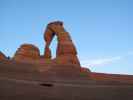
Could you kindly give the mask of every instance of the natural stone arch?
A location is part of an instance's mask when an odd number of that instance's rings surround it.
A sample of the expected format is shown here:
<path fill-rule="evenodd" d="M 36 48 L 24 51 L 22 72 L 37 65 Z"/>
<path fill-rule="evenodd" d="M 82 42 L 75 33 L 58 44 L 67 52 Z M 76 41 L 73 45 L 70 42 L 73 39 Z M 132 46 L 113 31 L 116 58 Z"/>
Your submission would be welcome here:
<path fill-rule="evenodd" d="M 58 44 L 57 37 L 55 34 L 50 44 L 49 48 L 51 52 L 51 56 L 50 59 L 52 59 L 56 58 L 56 49 Z"/>
<path fill-rule="evenodd" d="M 79 61 L 77 57 L 77 52 L 75 47 L 69 34 L 64 28 L 63 26 L 63 22 L 59 21 L 56 21 L 48 24 L 46 29 L 44 33 L 44 39 L 46 43 L 45 47 L 44 58 L 47 59 L 51 59 L 51 51 L 49 47 L 51 43 L 51 42 L 55 35 L 57 36 L 57 39 L 58 43 L 57 43 L 56 58 L 53 60 L 57 63 L 66 64 L 72 63 L 70 64 L 75 64 L 80 65 Z"/>

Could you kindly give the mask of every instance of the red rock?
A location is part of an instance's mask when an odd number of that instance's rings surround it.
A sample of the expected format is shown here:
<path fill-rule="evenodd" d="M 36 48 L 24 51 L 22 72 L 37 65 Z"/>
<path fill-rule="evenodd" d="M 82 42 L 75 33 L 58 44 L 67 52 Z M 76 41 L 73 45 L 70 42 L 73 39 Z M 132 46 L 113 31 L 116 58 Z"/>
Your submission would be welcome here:
<path fill-rule="evenodd" d="M 105 80 L 109 81 L 107 80 L 112 81 L 117 81 L 127 83 L 133 83 L 133 75 L 126 75 L 118 74 L 114 74 L 100 73 L 93 72 L 91 73 L 90 74 L 91 79 L 96 80 Z"/>
<path fill-rule="evenodd" d="M 53 60 L 56 62 L 62 64 L 66 64 L 70 63 L 71 64 L 75 64 L 80 65 L 80 63 L 77 56 L 77 52 L 75 47 L 68 32 L 67 33 L 63 26 L 63 23 L 59 21 L 57 21 L 55 22 L 49 23 L 45 32 L 44 37 L 44 38 L 46 42 L 45 53 L 44 55 L 48 55 L 49 54 L 50 56 L 50 49 L 48 49 L 52 40 L 55 35 L 57 36 L 58 44 L 57 43 L 56 58 Z"/>
<path fill-rule="evenodd" d="M 80 72 L 84 72 L 88 73 L 92 72 L 87 68 L 81 67 Z"/>
<path fill-rule="evenodd" d="M 0 54 L 0 60 L 6 60 L 7 58 L 1 51 Z"/>
<path fill-rule="evenodd" d="M 47 28 L 45 31 L 44 35 L 44 39 L 46 43 L 45 47 L 44 58 L 47 59 L 51 59 L 51 50 L 49 48 L 50 44 L 52 40 L 53 35 L 54 36 L 53 32 L 49 29 Z"/>
<path fill-rule="evenodd" d="M 15 60 L 20 61 L 24 61 L 25 60 L 26 61 L 31 60 L 35 60 L 40 58 L 40 53 L 39 49 L 35 46 L 31 44 L 24 44 L 20 46 L 20 49 L 19 47 L 15 54 L 14 59 Z"/>

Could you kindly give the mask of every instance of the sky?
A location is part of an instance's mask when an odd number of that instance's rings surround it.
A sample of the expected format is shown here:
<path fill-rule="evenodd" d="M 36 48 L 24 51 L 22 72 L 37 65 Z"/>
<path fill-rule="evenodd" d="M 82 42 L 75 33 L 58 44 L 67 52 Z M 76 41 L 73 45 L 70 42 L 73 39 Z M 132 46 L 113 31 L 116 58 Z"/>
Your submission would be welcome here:
<path fill-rule="evenodd" d="M 93 72 L 125 74 L 129 74 L 133 75 L 133 16 L 133 0 L 0 0 L 0 50 L 7 56 L 13 57 L 17 49 L 21 44 L 26 43 L 33 44 L 37 46 L 40 50 L 41 54 L 43 54 L 44 50 L 45 43 L 43 38 L 43 34 L 47 24 L 52 21 L 60 20 L 64 22 L 64 27 L 70 34 L 77 49 L 79 58 L 82 66 L 88 68 Z M 57 44 L 56 37 L 52 42 L 51 46 L 53 58 L 55 57 L 55 53 Z"/>

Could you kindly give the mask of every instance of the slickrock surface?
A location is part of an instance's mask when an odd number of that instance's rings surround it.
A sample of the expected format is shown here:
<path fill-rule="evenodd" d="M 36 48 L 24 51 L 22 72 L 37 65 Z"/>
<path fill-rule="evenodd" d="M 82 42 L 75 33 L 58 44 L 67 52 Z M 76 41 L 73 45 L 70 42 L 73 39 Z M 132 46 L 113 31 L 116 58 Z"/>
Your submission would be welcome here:
<path fill-rule="evenodd" d="M 93 72 L 89 74 L 92 79 L 96 80 L 107 81 L 105 80 L 109 81 L 107 80 L 113 81 L 117 81 L 127 83 L 133 83 L 133 75 L 125 75 L 117 74 L 113 74 L 99 73 Z"/>
<path fill-rule="evenodd" d="M 61 76 L 62 74 L 62 77 L 51 77 L 52 74 L 48 74 L 48 76 L 45 76 L 47 71 L 45 72 L 39 72 L 37 69 L 38 66 L 30 64 L 25 63 L 21 63 L 10 61 L 4 62 L 0 62 L 0 100 L 133 100 L 133 83 L 127 81 L 126 83 L 116 80 L 118 81 L 102 80 L 98 80 L 87 78 L 83 78 L 87 76 L 76 77 L 78 78 L 72 78 L 71 75 L 69 77 L 66 77 L 67 74 L 63 72 L 58 71 L 58 67 L 62 67 L 63 68 L 65 66 L 56 66 L 57 70 L 54 69 L 54 70 L 50 72 L 54 72 L 53 75 L 59 74 L 56 76 Z M 65 70 L 69 70 L 70 66 L 68 65 L 64 68 L 69 68 Z M 123 76 L 121 75 L 121 77 L 125 77 Z M 129 76 L 132 77 L 133 77 L 133 76 Z"/>

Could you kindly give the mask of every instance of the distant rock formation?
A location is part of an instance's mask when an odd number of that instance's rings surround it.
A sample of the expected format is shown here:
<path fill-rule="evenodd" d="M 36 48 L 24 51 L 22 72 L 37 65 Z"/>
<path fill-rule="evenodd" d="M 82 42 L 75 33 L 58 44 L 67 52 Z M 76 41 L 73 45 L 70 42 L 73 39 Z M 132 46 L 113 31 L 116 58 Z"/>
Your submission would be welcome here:
<path fill-rule="evenodd" d="M 90 69 L 83 67 L 81 67 L 80 72 L 86 73 L 90 73 L 91 72 Z"/>
<path fill-rule="evenodd" d="M 20 46 L 20 49 L 19 47 L 15 54 L 13 59 L 17 61 L 25 61 L 36 60 L 40 58 L 40 53 L 39 49 L 35 46 L 31 44 L 24 44 Z"/>
<path fill-rule="evenodd" d="M 67 77 L 68 75 L 69 79 L 71 77 L 76 77 L 80 76 L 80 74 L 84 76 L 86 73 L 90 73 L 86 70 L 81 72 L 81 68 L 79 60 L 77 56 L 77 51 L 75 45 L 74 45 L 72 40 L 69 34 L 64 28 L 63 23 L 59 21 L 56 21 L 48 24 L 44 33 L 44 38 L 45 42 L 46 42 L 44 55 L 40 55 L 40 51 L 39 51 L 38 47 L 35 46 L 31 44 L 24 44 L 19 47 L 14 56 L 12 60 L 19 62 L 26 63 L 34 64 L 39 72 L 44 72 L 45 76 L 52 77 Z M 53 60 L 52 58 L 51 51 L 49 47 L 51 43 L 54 36 L 57 36 L 57 40 L 58 42 L 56 52 L 56 56 Z"/>
<path fill-rule="evenodd" d="M 83 67 L 81 67 L 80 70 L 80 76 L 87 77 L 89 78 L 90 76 L 91 71 L 87 68 Z"/>
<path fill-rule="evenodd" d="M 53 64 L 73 64 L 78 65 L 79 68 L 80 64 L 80 63 L 77 56 L 77 52 L 76 47 L 75 47 L 69 34 L 64 28 L 63 26 L 63 22 L 59 21 L 54 21 L 56 22 L 52 22 L 48 24 L 44 33 L 44 38 L 45 42 L 46 42 L 44 55 L 40 55 L 40 53 L 39 49 L 35 46 L 31 44 L 24 44 L 20 46 L 16 52 L 13 58 L 13 60 L 18 61 L 22 61 L 31 62 L 29 61 L 34 60 L 33 63 L 36 59 L 36 62 L 41 63 L 45 63 L 45 65 L 48 61 L 49 62 Z M 56 58 L 52 59 L 51 51 L 49 47 L 53 38 L 56 34 L 57 38 L 57 42 L 58 41 L 56 52 Z M 43 61 L 45 62 L 42 62 Z"/>
<path fill-rule="evenodd" d="M 73 64 L 80 65 L 80 63 L 77 56 L 77 52 L 75 47 L 69 34 L 64 28 L 63 26 L 63 22 L 58 21 L 54 21 L 56 22 L 49 23 L 44 34 L 44 38 L 46 43 L 45 50 L 44 58 L 49 59 L 51 58 L 51 52 L 49 48 L 50 44 L 52 40 L 55 35 L 57 36 L 58 43 L 56 53 L 56 59 L 55 57 L 54 62 L 56 62 L 58 64 Z"/>
<path fill-rule="evenodd" d="M 0 60 L 7 60 L 7 58 L 0 50 Z"/>

